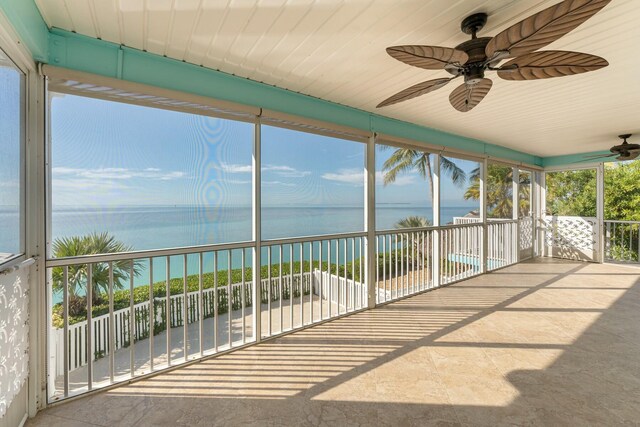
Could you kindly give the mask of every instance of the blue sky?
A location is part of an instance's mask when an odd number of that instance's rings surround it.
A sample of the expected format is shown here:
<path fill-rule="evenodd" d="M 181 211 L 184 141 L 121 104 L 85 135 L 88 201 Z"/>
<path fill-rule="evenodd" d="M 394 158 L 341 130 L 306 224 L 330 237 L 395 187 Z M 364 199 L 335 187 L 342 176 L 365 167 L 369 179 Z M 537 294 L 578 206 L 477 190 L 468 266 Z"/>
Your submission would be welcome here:
<path fill-rule="evenodd" d="M 22 232 L 20 225 L 21 193 L 20 189 L 21 173 L 21 152 L 22 142 L 20 114 L 21 110 L 21 73 L 11 67 L 4 66 L 0 61 L 0 203 L 0 261 L 8 254 L 21 253 L 23 243 L 21 238 Z M 0 50 L 0 60 L 4 59 L 3 54 Z"/>
<path fill-rule="evenodd" d="M 19 184 L 20 180 L 21 148 L 20 94 L 21 82 L 21 74 L 15 69 L 0 65 L 0 128 L 1 132 L 0 143 L 0 158 L 2 162 L 0 169 L 0 208 L 18 210 L 20 191 Z M 0 60 L 2 54 L 0 50 Z"/>
<path fill-rule="evenodd" d="M 52 167 L 53 205 L 96 207 L 132 205 L 189 205 L 246 206 L 251 204 L 251 161 L 253 124 L 65 95 L 54 95 L 52 102 Z M 363 206 L 363 188 L 364 144 L 263 125 L 262 134 L 262 154 L 263 206 L 317 205 Z M 393 150 L 377 150 L 377 202 L 382 203 L 409 203 L 413 205 L 428 205 L 428 184 L 415 173 L 404 174 L 392 185 L 382 186 L 382 164 Z M 454 186 L 445 178 L 442 192 L 443 206 L 472 206 L 476 204 L 462 200 L 463 189 Z M 461 161 L 460 165 L 469 172 L 475 163 Z"/>

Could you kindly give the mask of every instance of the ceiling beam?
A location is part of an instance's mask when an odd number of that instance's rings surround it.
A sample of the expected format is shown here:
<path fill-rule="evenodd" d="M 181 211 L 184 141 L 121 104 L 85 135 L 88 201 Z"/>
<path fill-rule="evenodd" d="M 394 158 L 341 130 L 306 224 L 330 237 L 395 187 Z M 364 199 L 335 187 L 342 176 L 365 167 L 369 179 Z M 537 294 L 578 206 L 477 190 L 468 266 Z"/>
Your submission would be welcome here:
<path fill-rule="evenodd" d="M 31 53 L 34 60 L 39 62 L 47 59 L 49 31 L 47 26 L 33 0 L 0 0 L 0 9 L 10 22 L 16 32 L 20 37 L 21 40 L 15 40 L 19 43 L 24 43 Z"/>
<path fill-rule="evenodd" d="M 54 28 L 48 28 L 33 0 L 0 0 L 0 6 L 21 38 L 37 61 L 62 67 L 193 94 L 269 109 L 367 131 L 383 133 L 443 147 L 540 166 L 544 163 L 541 157 L 486 142 L 391 118 L 247 79 L 154 54 Z"/>
<path fill-rule="evenodd" d="M 474 153 L 493 156 L 534 165 L 541 166 L 542 159 L 536 156 L 481 141 L 394 119 L 247 79 L 199 66 L 54 28 L 50 34 L 48 63 L 61 67 L 134 82 L 262 108 L 369 131 L 383 133 Z"/>

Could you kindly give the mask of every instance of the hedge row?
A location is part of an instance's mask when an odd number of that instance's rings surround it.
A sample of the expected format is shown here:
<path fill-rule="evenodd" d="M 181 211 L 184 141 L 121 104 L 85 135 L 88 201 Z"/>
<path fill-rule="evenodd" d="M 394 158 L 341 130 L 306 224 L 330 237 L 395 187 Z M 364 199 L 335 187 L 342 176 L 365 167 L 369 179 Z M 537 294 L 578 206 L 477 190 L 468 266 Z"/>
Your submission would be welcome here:
<path fill-rule="evenodd" d="M 395 275 L 388 266 L 407 261 L 406 250 L 402 257 L 399 251 L 393 251 L 384 255 L 378 253 L 378 273 L 381 278 L 384 272 L 388 278 Z M 227 287 L 229 277 L 228 270 L 219 270 L 216 277 L 213 272 L 203 273 L 203 289 L 210 289 L 215 286 L 222 287 Z M 294 276 L 302 271 L 306 273 L 316 269 L 320 269 L 320 263 L 314 260 L 312 269 L 309 261 L 291 263 L 285 261 L 282 266 L 283 277 L 289 275 L 292 269 Z M 130 289 L 120 289 L 115 291 L 113 298 L 115 311 L 129 307 L 130 301 Z M 75 297 L 74 304 L 79 307 L 76 314 L 69 316 L 70 325 L 86 319 L 86 297 Z M 361 259 L 357 259 L 353 262 L 346 263 L 346 276 L 349 280 L 354 279 L 361 282 L 360 273 L 364 274 L 364 265 L 360 268 Z M 133 305 L 149 300 L 149 285 L 144 285 L 133 288 Z M 99 299 L 102 303 L 92 305 L 92 316 L 96 317 L 109 312 L 108 295 L 103 293 Z M 169 295 L 178 295 L 183 293 L 183 278 L 172 278 L 169 282 Z M 280 276 L 280 267 L 278 263 L 274 265 L 261 267 L 261 279 L 267 279 L 270 273 L 272 278 Z M 187 292 L 199 291 L 199 274 L 187 275 Z M 153 296 L 166 296 L 166 280 L 153 282 Z M 62 326 L 62 305 L 59 303 L 53 306 L 53 324 Z M 231 284 L 241 283 L 243 278 L 243 269 L 231 269 Z M 330 267 L 332 275 L 337 273 L 340 277 L 345 277 L 345 266 L 332 263 Z M 250 283 L 252 279 L 252 268 L 247 266 L 244 270 L 244 277 L 245 283 Z M 225 301 L 219 301 L 219 313 L 226 313 Z M 328 262 L 322 262 L 322 271 L 326 271 L 329 267 Z M 272 293 L 272 301 L 278 297 Z M 383 268 L 383 258 L 387 262 Z M 299 292 L 294 288 L 294 294 Z M 265 299 L 261 302 L 266 303 Z"/>

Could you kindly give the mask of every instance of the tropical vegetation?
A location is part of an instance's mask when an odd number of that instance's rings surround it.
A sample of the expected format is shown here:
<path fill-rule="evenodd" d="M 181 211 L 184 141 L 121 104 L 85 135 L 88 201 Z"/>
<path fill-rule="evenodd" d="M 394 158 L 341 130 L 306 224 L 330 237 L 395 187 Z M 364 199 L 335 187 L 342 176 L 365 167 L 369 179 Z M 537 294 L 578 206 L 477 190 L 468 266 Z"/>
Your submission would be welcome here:
<path fill-rule="evenodd" d="M 56 258 L 98 254 L 107 254 L 128 252 L 134 249 L 117 240 L 107 233 L 94 233 L 81 236 L 77 236 L 58 238 L 52 243 L 52 255 Z M 92 288 L 92 305 L 99 305 L 104 303 L 109 290 L 110 268 L 112 279 L 112 286 L 114 290 L 121 289 L 131 279 L 131 275 L 136 276 L 140 275 L 140 263 L 128 260 L 122 260 L 111 263 L 98 263 L 92 264 L 91 282 Z M 86 298 L 89 269 L 89 264 L 78 264 L 67 267 L 67 284 L 69 303 L 69 315 L 75 315 L 82 311 L 82 307 L 86 306 Z M 64 269 L 59 267 L 52 270 L 52 280 L 54 292 L 62 292 L 64 285 Z"/>
<path fill-rule="evenodd" d="M 427 227 L 431 226 L 431 222 L 427 218 L 418 216 L 410 216 L 396 222 L 395 228 L 420 228 Z"/>
<path fill-rule="evenodd" d="M 512 218 L 513 214 L 513 168 L 496 164 L 488 164 L 487 169 L 487 216 L 490 218 Z M 522 174 L 520 177 L 520 188 L 518 208 L 520 217 L 528 216 L 530 211 L 530 174 Z M 472 171 L 469 179 L 470 184 L 464 195 L 465 200 L 480 200 L 480 168 L 478 167 Z"/>
<path fill-rule="evenodd" d="M 578 170 L 551 172 L 546 173 L 546 215 L 596 217 L 596 173 L 595 169 Z"/>
<path fill-rule="evenodd" d="M 547 198 L 547 214 L 592 217 L 596 217 L 596 169 L 583 169 L 581 170 L 550 172 L 546 174 Z M 604 217 L 608 220 L 621 220 L 636 221 L 640 220 L 640 160 L 631 162 L 606 163 L 604 177 Z"/>
<path fill-rule="evenodd" d="M 308 261 L 290 263 L 286 262 L 282 264 L 282 275 L 286 277 L 293 273 L 294 279 L 293 293 L 296 298 L 300 293 L 298 282 L 300 273 L 307 273 L 314 270 L 330 271 L 339 276 L 360 281 L 361 265 L 361 259 L 357 259 L 353 262 L 349 262 L 345 265 L 338 265 L 334 263 L 323 262 L 321 266 L 317 260 L 312 264 Z M 215 287 L 221 288 L 218 297 L 218 312 L 222 314 L 228 311 L 226 292 L 227 285 L 241 284 L 243 280 L 250 286 L 253 277 L 251 267 L 232 269 L 230 275 L 228 270 L 218 270 L 216 274 L 212 272 L 202 274 L 203 290 L 211 289 Z M 86 298 L 78 295 L 72 309 L 71 298 L 69 308 L 69 318 L 71 324 L 86 320 L 87 314 Z M 114 310 L 119 310 L 130 306 L 130 289 L 121 287 L 113 292 Z M 104 291 L 100 293 L 96 303 L 92 304 L 92 316 L 96 317 L 109 312 L 108 292 Z M 133 305 L 148 301 L 150 297 L 148 284 L 134 287 L 133 292 Z M 170 278 L 169 283 L 169 296 L 180 295 L 185 291 L 184 278 Z M 270 266 L 262 265 L 260 274 L 261 279 L 276 278 L 280 276 L 280 264 L 274 264 Z M 166 299 L 166 280 L 161 280 L 153 283 L 152 294 L 154 298 Z M 186 292 L 192 292 L 199 291 L 199 274 L 193 274 L 186 277 Z M 62 303 L 56 303 L 53 308 L 54 325 L 62 326 Z M 240 291 L 233 289 L 238 295 L 232 299 L 232 309 L 239 309 L 241 304 Z M 261 295 L 262 302 L 267 304 L 269 297 L 265 286 Z M 245 300 L 247 307 L 251 306 L 251 295 L 247 294 Z M 283 291 L 283 298 L 289 298 L 289 289 L 285 287 Z M 274 292 L 270 292 L 272 302 L 280 296 Z M 81 289 L 86 286 L 86 282 L 77 284 L 76 289 Z M 304 288 L 302 294 L 308 294 L 310 289 Z M 159 313 L 159 317 L 164 318 L 164 314 Z M 364 263 L 361 271 L 364 273 Z"/>
<path fill-rule="evenodd" d="M 433 185 L 431 155 L 433 154 L 413 149 L 405 148 L 397 148 L 387 160 L 383 163 L 383 181 L 385 186 L 395 182 L 398 176 L 404 173 L 417 171 L 419 175 L 428 182 L 429 194 L 429 200 L 433 199 L 434 190 Z M 440 160 L 440 171 L 449 176 L 455 185 L 462 186 L 467 180 L 466 173 L 453 161 L 441 155 Z"/>

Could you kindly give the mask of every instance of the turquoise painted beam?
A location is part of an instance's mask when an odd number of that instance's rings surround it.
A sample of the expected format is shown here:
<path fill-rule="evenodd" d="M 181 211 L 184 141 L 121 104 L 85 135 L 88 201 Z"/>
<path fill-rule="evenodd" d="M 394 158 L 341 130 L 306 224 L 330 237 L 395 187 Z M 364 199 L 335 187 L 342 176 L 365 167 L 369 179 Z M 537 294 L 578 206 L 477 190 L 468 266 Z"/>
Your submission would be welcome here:
<path fill-rule="evenodd" d="M 540 166 L 542 162 L 540 158 L 529 154 L 422 126 L 385 117 L 354 108 L 305 95 L 203 67 L 80 35 L 55 28 L 51 30 L 49 60 L 51 64 L 72 69 L 135 82 L 283 112 L 354 128 L 393 135 L 481 154 L 485 154 Z"/>
<path fill-rule="evenodd" d="M 482 141 L 378 115 L 354 108 L 305 95 L 214 70 L 88 37 L 56 28 L 48 29 L 33 0 L 0 0 L 0 6 L 37 61 L 71 69 L 134 82 L 270 109 L 345 126 L 397 136 L 436 145 L 542 166 L 543 160 L 539 157 Z"/>
<path fill-rule="evenodd" d="M 49 30 L 33 0 L 0 0 L 0 8 L 11 23 L 23 42 L 29 50 L 36 61 L 46 61 L 48 56 L 48 46 Z"/>

